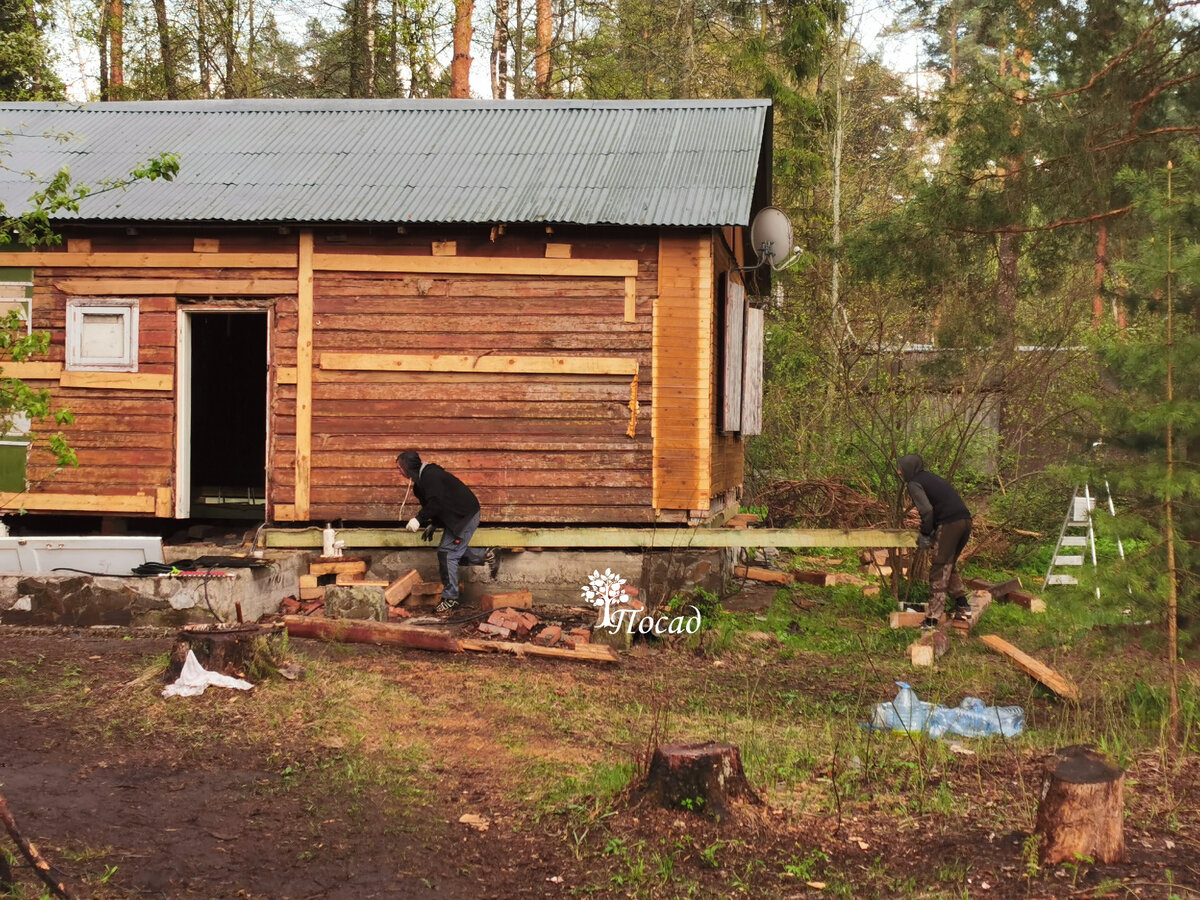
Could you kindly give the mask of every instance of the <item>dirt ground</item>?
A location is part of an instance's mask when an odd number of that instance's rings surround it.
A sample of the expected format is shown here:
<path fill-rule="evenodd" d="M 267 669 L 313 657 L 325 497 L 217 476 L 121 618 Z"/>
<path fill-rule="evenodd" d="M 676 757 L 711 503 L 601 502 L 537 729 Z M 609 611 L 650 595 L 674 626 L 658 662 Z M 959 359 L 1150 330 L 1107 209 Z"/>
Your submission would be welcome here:
<path fill-rule="evenodd" d="M 484 656 L 450 661 L 446 655 L 293 641 L 290 654 L 301 663 L 328 660 L 343 670 L 380 673 L 414 702 L 442 711 L 421 727 L 432 752 L 422 765 L 426 786 L 420 790 L 347 792 L 345 779 L 308 778 L 297 791 L 282 760 L 322 760 L 302 727 L 283 725 L 265 742 L 253 725 L 267 712 L 254 709 L 255 696 L 211 689 L 201 698 L 161 701 L 166 717 L 185 708 L 205 725 L 197 730 L 114 728 L 112 711 L 134 694 L 144 702 L 163 685 L 147 675 L 147 661 L 161 658 L 173 642 L 166 631 L 0 629 L 0 788 L 23 833 L 66 873 L 78 897 L 355 898 L 669 897 L 1174 897 L 1200 897 L 1200 766 L 1194 756 L 1173 773 L 1157 755 L 1138 755 L 1128 768 L 1127 864 L 1027 871 L 1026 832 L 994 828 L 1013 801 L 1013 785 L 1039 784 L 1039 756 L 1020 749 L 932 775 L 927 791 L 970 792 L 993 816 L 964 821 L 950 810 L 913 815 L 860 795 L 819 813 L 795 814 L 771 802 L 744 810 L 736 822 L 716 825 L 698 816 L 628 805 L 619 799 L 601 816 L 571 820 L 537 810 L 517 781 L 490 761 L 503 758 L 506 734 L 485 719 L 486 685 L 549 677 L 563 695 L 595 685 L 632 698 L 661 679 L 704 677 L 739 691 L 748 683 L 736 660 L 715 661 L 667 650 L 632 655 L 610 670 L 553 661 Z M 840 689 L 808 659 L 799 658 L 756 671 L 759 681 L 814 692 Z M 818 770 L 799 790 L 827 791 L 840 773 Z M 28 868 L 19 868 L 15 897 L 39 897 Z M 486 832 L 459 823 L 464 812 L 488 817 Z M 568 754 L 574 736 L 566 735 L 546 753 Z M 313 683 L 300 680 L 287 690 L 309 692 Z"/>

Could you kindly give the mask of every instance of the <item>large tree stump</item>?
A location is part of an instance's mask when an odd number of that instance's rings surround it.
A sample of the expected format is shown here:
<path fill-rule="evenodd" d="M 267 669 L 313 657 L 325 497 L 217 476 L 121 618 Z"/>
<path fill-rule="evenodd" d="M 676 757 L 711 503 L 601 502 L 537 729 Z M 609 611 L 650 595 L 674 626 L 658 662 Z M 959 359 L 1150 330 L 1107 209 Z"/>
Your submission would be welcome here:
<path fill-rule="evenodd" d="M 207 670 L 242 678 L 249 676 L 260 678 L 278 668 L 279 654 L 271 639 L 281 640 L 284 626 L 281 622 L 266 625 L 250 624 L 198 624 L 185 626 L 179 633 L 171 654 L 168 670 L 168 680 L 175 680 L 179 675 L 190 649 L 194 652 L 199 663 Z"/>
<path fill-rule="evenodd" d="M 743 800 L 757 804 L 761 802 L 748 783 L 743 770 L 738 747 L 732 744 L 708 742 L 704 743 L 660 745 L 654 752 L 641 790 L 644 795 L 665 809 L 699 812 L 719 820 L 728 817 L 730 800 Z"/>
<path fill-rule="evenodd" d="M 1086 858 L 1105 864 L 1125 861 L 1125 846 L 1123 832 L 1123 793 L 1124 773 L 1091 747 L 1069 745 L 1047 758 L 1044 769 L 1042 797 L 1038 810 L 1035 832 L 1042 837 L 1040 855 L 1041 863 L 1051 865 Z"/>

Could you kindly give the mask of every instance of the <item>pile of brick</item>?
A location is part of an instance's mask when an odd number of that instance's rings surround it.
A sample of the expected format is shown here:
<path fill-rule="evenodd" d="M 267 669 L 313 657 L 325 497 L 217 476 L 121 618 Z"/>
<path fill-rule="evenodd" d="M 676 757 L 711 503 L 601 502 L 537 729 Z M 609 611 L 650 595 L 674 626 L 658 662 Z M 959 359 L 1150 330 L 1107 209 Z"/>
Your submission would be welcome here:
<path fill-rule="evenodd" d="M 370 580 L 365 577 L 369 566 L 369 558 L 344 556 L 340 557 L 319 557 L 310 562 L 308 573 L 300 576 L 299 597 L 286 599 L 281 606 L 282 614 L 393 621 L 409 618 L 412 614 L 402 605 L 407 601 L 417 604 L 435 602 L 442 590 L 442 584 L 422 582 L 418 571 L 413 569 L 392 581 Z"/>

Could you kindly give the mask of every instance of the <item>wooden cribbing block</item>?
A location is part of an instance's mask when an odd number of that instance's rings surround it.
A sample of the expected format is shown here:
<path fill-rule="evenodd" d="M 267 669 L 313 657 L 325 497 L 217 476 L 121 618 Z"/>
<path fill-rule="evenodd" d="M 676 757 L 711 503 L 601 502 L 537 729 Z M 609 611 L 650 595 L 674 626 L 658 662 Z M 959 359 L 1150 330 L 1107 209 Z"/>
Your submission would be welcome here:
<path fill-rule="evenodd" d="M 990 604 L 993 596 L 987 590 L 975 590 L 968 596 L 969 608 L 966 620 L 956 618 L 952 620 L 951 625 L 957 632 L 963 635 L 967 634 L 977 623 Z"/>
<path fill-rule="evenodd" d="M 939 629 L 928 631 L 909 646 L 908 652 L 913 666 L 933 666 L 934 661 L 944 655 L 949 647 L 949 640 L 945 633 Z"/>
<path fill-rule="evenodd" d="M 748 513 L 746 514 L 737 514 L 731 517 L 726 523 L 726 527 L 737 529 L 745 529 L 754 524 L 760 521 L 758 514 Z"/>
<path fill-rule="evenodd" d="M 892 629 L 911 627 L 919 627 L 924 620 L 925 616 L 924 612 L 892 611 L 889 616 L 889 624 Z"/>
<path fill-rule="evenodd" d="M 412 569 L 389 584 L 385 582 L 385 599 L 388 605 L 395 606 L 399 604 L 413 592 L 413 587 L 422 581 L 420 574 L 417 569 Z"/>
<path fill-rule="evenodd" d="M 796 580 L 793 574 L 758 567 L 746 566 L 736 566 L 733 571 L 734 577 L 767 583 L 790 584 Z"/>
<path fill-rule="evenodd" d="M 302 587 L 299 588 L 299 598 L 301 601 L 324 600 L 325 594 L 325 586 Z"/>
<path fill-rule="evenodd" d="M 482 595 L 481 601 L 481 609 L 487 611 L 507 608 L 520 609 L 533 609 L 533 597 L 531 592 L 525 591 Z"/>
<path fill-rule="evenodd" d="M 387 587 L 390 582 L 378 580 L 371 580 L 363 579 L 359 573 L 337 573 L 335 576 L 335 584 L 339 586 L 355 585 L 356 586 L 374 586 Z"/>
<path fill-rule="evenodd" d="M 309 574 L 316 576 L 334 574 L 365 573 L 367 569 L 367 563 L 365 559 L 361 558 L 346 557 L 339 559 L 332 558 L 313 560 L 309 565 Z"/>
<path fill-rule="evenodd" d="M 299 588 L 312 588 L 318 586 L 318 578 L 316 575 L 306 574 L 299 575 Z"/>
<path fill-rule="evenodd" d="M 1064 698 L 1078 701 L 1081 697 L 1080 690 L 1074 683 L 1060 675 L 1048 666 L 1035 659 L 996 635 L 983 635 L 980 640 L 990 649 L 1008 657 L 1022 670 Z"/>
<path fill-rule="evenodd" d="M 1005 597 L 1006 601 L 1011 602 L 1028 610 L 1032 613 L 1045 613 L 1048 608 L 1044 600 L 1026 592 L 1022 591 L 1012 591 Z"/>

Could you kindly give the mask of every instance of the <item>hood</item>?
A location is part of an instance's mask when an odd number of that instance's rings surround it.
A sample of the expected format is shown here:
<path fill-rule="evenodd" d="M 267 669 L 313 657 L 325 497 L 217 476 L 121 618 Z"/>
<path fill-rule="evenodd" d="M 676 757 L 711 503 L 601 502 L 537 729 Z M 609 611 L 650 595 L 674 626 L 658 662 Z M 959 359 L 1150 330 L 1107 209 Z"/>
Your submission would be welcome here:
<path fill-rule="evenodd" d="M 900 458 L 896 463 L 896 467 L 899 471 L 906 482 L 912 480 L 914 476 L 924 471 L 925 467 L 922 457 L 917 454 L 909 454 Z"/>

